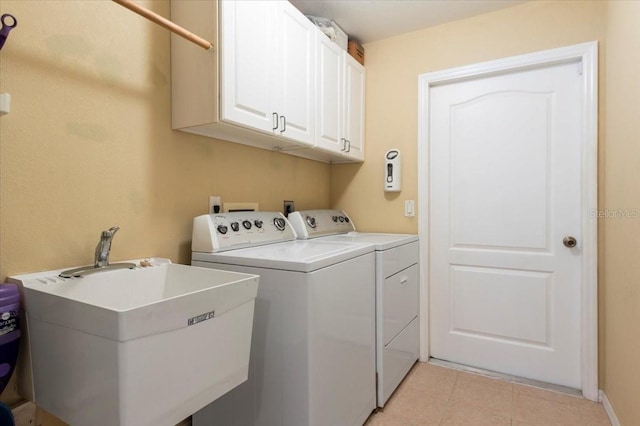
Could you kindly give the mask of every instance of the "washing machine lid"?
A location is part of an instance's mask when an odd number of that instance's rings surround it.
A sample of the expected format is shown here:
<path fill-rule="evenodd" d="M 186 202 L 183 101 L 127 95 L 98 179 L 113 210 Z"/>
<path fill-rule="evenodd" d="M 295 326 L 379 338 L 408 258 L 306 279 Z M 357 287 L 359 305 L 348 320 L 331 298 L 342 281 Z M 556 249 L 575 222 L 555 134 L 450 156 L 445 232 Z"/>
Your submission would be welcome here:
<path fill-rule="evenodd" d="M 298 240 L 214 253 L 192 252 L 192 260 L 197 261 L 263 268 L 301 272 L 310 272 L 348 260 L 374 251 L 374 245 L 344 241 L 308 240 Z"/>
<path fill-rule="evenodd" d="M 368 233 L 352 232 L 350 233 L 324 237 L 320 240 L 325 241 L 344 241 L 358 243 L 370 244 L 374 245 L 376 251 L 381 251 L 418 241 L 418 235 L 412 234 L 373 233 Z"/>

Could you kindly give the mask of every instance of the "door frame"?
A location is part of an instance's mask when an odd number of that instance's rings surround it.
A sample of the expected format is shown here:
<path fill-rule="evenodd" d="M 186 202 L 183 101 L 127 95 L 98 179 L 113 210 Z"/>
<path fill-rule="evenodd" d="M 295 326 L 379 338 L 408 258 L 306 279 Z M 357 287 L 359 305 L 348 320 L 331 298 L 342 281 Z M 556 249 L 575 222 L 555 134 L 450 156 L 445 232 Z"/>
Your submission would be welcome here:
<path fill-rule="evenodd" d="M 582 265 L 581 308 L 581 366 L 582 392 L 584 397 L 594 401 L 598 401 L 598 343 L 597 220 L 596 216 L 598 171 L 597 167 L 598 117 L 598 66 L 598 41 L 585 43 L 433 72 L 418 75 L 419 90 L 418 121 L 418 190 L 420 253 L 420 360 L 426 362 L 429 358 L 429 289 L 428 285 L 429 267 L 429 146 L 429 92 L 431 87 L 458 81 L 529 69 L 566 62 L 582 61 L 582 92 L 584 99 L 581 150 L 582 164 L 581 179 L 583 260 Z"/>

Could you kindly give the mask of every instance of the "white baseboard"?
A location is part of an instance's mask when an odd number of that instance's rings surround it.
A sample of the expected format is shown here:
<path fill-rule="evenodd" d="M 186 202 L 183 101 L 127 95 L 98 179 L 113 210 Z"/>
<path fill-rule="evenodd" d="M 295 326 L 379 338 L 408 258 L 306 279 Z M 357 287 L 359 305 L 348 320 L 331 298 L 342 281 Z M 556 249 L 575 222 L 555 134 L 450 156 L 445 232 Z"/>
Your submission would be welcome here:
<path fill-rule="evenodd" d="M 599 398 L 612 425 L 613 426 L 621 426 L 621 425 L 615 413 L 611 404 L 603 390 L 599 390 Z"/>
<path fill-rule="evenodd" d="M 27 402 L 22 402 L 12 408 L 12 413 L 14 417 L 15 423 L 16 426 L 24 426 L 35 425 L 37 424 L 36 419 L 36 406 L 32 402 L 26 401 Z"/>

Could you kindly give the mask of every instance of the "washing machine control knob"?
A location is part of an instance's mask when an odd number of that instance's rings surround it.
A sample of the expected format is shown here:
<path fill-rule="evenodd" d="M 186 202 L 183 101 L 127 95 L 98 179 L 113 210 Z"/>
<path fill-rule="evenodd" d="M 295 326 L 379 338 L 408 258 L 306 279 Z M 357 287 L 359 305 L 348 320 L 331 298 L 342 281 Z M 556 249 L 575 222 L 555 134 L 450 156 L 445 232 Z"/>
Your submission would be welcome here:
<path fill-rule="evenodd" d="M 338 218 L 341 223 L 343 223 L 345 221 L 345 217 L 343 216 L 339 216 Z"/>
<path fill-rule="evenodd" d="M 219 225 L 217 228 L 217 231 L 221 234 L 226 234 L 228 230 L 227 226 L 223 225 Z"/>
<path fill-rule="evenodd" d="M 284 219 L 280 217 L 275 217 L 273 223 L 274 221 L 274 225 L 279 231 L 283 231 L 285 229 L 286 225 L 286 223 Z"/>
<path fill-rule="evenodd" d="M 338 217 L 334 215 L 333 217 L 332 215 L 332 220 L 337 223 L 338 221 Z"/>
<path fill-rule="evenodd" d="M 252 225 L 252 223 L 248 220 L 244 220 L 242 223 L 243 227 L 248 230 L 251 229 Z"/>
<path fill-rule="evenodd" d="M 238 232 L 239 230 L 239 226 L 238 222 L 232 222 L 230 225 L 232 229 L 234 232 Z"/>
<path fill-rule="evenodd" d="M 347 224 L 348 222 L 349 224 L 350 220 L 349 218 L 345 216 L 344 219 Z"/>
<path fill-rule="evenodd" d="M 308 225 L 310 227 L 314 229 L 316 228 L 316 221 L 315 217 L 310 216 L 306 216 L 306 222 Z"/>
<path fill-rule="evenodd" d="M 255 220 L 254 223 L 255 227 L 261 229 L 263 225 L 263 221 L 259 220 Z"/>

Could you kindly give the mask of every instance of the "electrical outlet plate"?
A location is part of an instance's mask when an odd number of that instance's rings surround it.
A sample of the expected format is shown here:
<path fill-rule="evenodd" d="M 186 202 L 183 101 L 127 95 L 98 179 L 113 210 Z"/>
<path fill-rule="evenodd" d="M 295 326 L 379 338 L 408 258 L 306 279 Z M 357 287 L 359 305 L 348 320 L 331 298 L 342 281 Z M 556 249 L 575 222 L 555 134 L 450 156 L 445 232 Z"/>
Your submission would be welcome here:
<path fill-rule="evenodd" d="M 209 199 L 209 206 L 208 211 L 210 214 L 217 213 L 221 211 L 221 198 L 218 196 L 210 196 Z M 218 207 L 217 212 L 215 211 L 214 206 Z"/>
<path fill-rule="evenodd" d="M 291 213 L 295 211 L 294 201 L 289 200 L 285 200 L 283 204 L 283 212 L 285 216 L 286 218 L 290 212 Z"/>
<path fill-rule="evenodd" d="M 0 96 L 0 115 L 4 115 L 10 113 L 11 98 L 10 94 L 6 93 L 1 93 Z"/>

